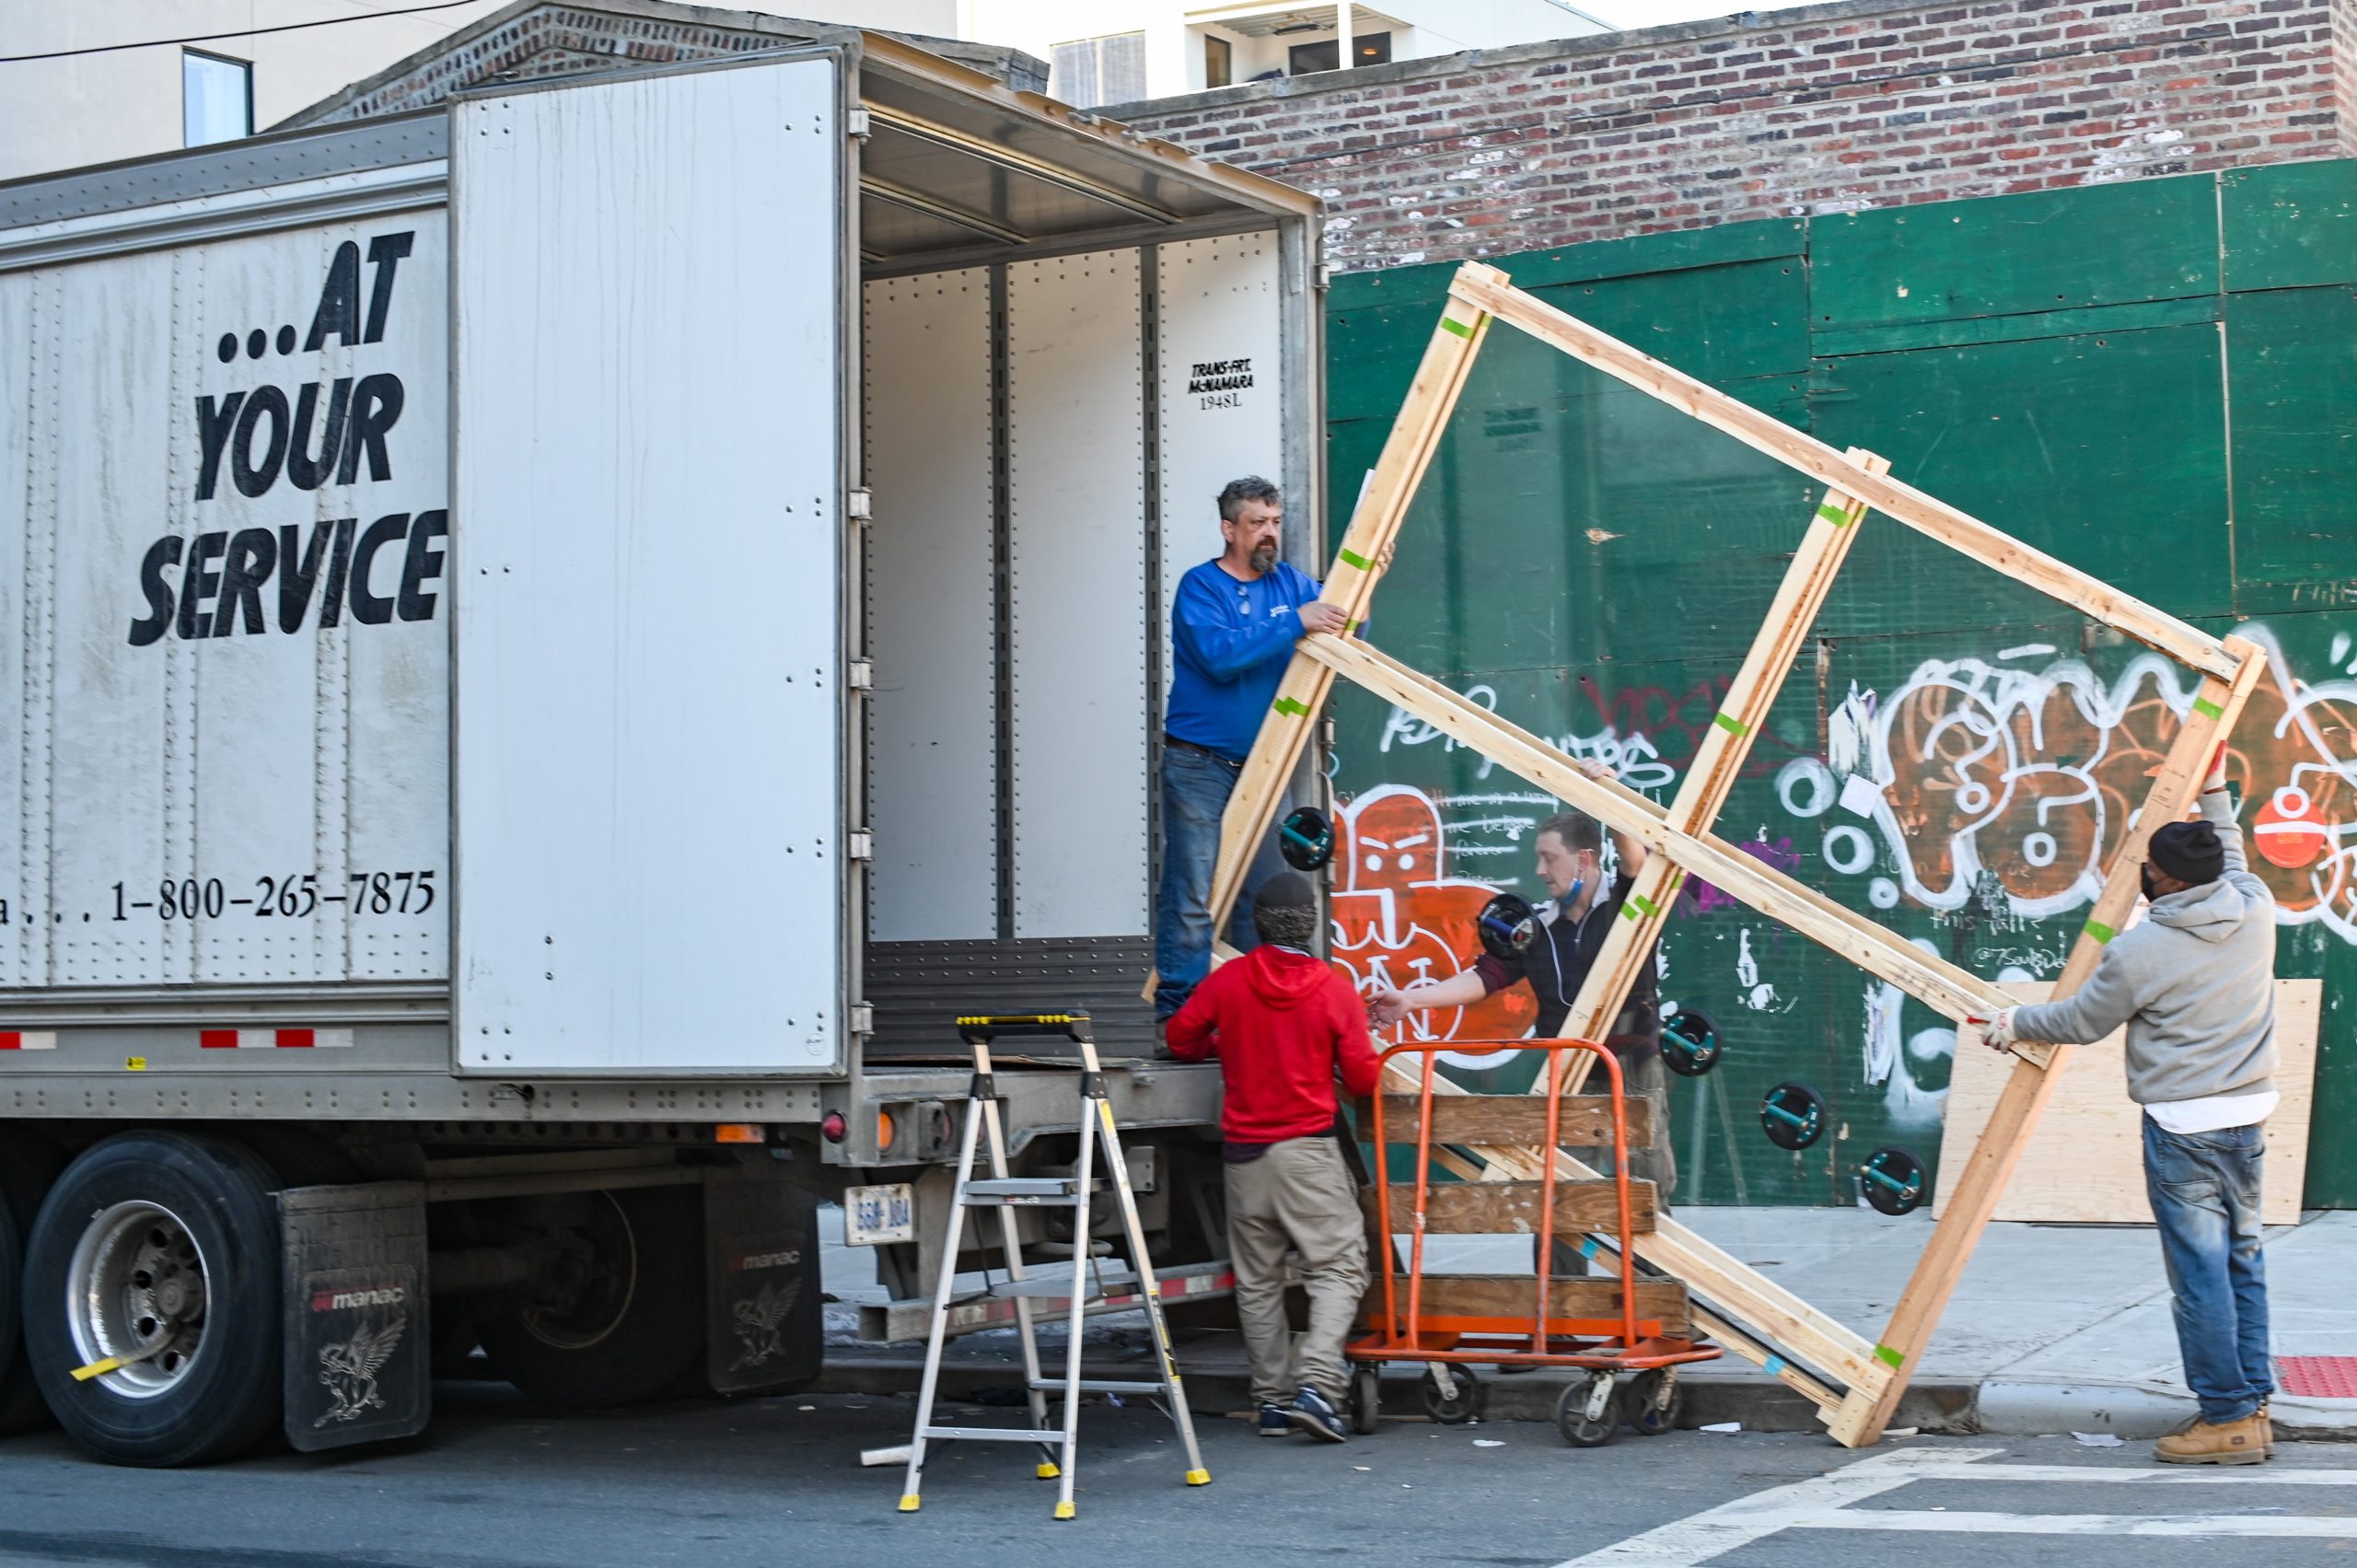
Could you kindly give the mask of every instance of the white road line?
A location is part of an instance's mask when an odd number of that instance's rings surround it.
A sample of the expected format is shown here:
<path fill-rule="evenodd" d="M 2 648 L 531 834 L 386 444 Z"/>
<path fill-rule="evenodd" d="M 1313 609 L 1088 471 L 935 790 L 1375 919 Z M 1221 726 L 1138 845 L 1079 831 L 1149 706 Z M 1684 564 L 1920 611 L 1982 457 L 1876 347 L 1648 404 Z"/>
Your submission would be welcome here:
<path fill-rule="evenodd" d="M 1932 1463 L 1918 1470 L 1915 1479 L 1925 1481 L 1945 1480 L 2112 1483 L 2139 1483 L 2156 1485 L 2208 1483 L 2357 1487 L 2357 1469 L 2294 1469 L 2273 1463 L 2263 1467 L 2178 1467 L 2154 1469 L 2087 1468 L 2028 1464 L 1977 1465 Z"/>
<path fill-rule="evenodd" d="M 1925 1469 L 1958 1466 L 2003 1454 L 2003 1448 L 1899 1449 L 1864 1459 L 1820 1476 L 1753 1493 L 1559 1564 L 1557 1568 L 1689 1568 L 1792 1527 L 1795 1516 L 1829 1511 L 1922 1481 Z"/>
<path fill-rule="evenodd" d="M 2288 1516 L 2252 1513 L 2174 1516 L 2096 1515 L 2032 1515 L 1998 1513 L 1822 1509 L 1803 1511 L 1788 1522 L 1786 1528 L 1978 1534 L 2164 1537 L 2263 1537 L 2336 1538 L 2357 1539 L 2357 1516 Z"/>
<path fill-rule="evenodd" d="M 2031 1515 L 1989 1512 L 1854 1509 L 1851 1504 L 1920 1481 L 1952 1481 L 2165 1485 L 2212 1484 L 2357 1488 L 2357 1470 L 2266 1467 L 2138 1469 L 1982 1463 L 2005 1450 L 1998 1448 L 1895 1449 L 1817 1477 L 1757 1493 L 1558 1564 L 1558 1568 L 1691 1568 L 1784 1529 L 1828 1529 L 1957 1534 L 2111 1535 L 2178 1538 L 2235 1536 L 2357 1539 L 2357 1517 L 2247 1513 L 2167 1515 Z"/>

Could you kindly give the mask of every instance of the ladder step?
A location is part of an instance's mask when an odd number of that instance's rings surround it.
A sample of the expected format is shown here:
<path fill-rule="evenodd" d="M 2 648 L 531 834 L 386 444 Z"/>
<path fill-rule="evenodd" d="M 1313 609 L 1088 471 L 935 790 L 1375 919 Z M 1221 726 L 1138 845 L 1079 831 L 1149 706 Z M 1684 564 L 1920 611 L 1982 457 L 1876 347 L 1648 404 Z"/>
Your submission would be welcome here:
<path fill-rule="evenodd" d="M 1167 1391 L 1164 1384 L 1158 1381 L 1140 1381 L 1084 1379 L 1076 1386 L 1083 1392 L 1132 1393 L 1156 1395 Z M 1028 1387 L 1035 1390 L 1060 1393 L 1066 1391 L 1066 1386 L 1062 1379 L 1043 1378 L 1032 1380 Z"/>
<path fill-rule="evenodd" d="M 968 1196 L 1005 1197 L 1029 1197 L 1074 1196 L 1078 1186 L 1077 1177 L 1037 1177 L 1033 1178 L 993 1178 L 969 1179 L 964 1190 Z M 1101 1180 L 1092 1184 L 1101 1188 Z"/>
<path fill-rule="evenodd" d="M 1020 1297 L 1068 1297 L 1073 1290 L 1069 1275 L 1046 1274 L 994 1283 L 988 1287 L 987 1295 L 999 1298 Z M 1128 1289 L 1137 1283 L 1134 1275 L 1096 1277 L 1092 1274 L 1086 1295 L 1086 1302 L 1100 1300 L 1110 1291 Z"/>
<path fill-rule="evenodd" d="M 1061 1445 L 1064 1436 L 1061 1430 L 1039 1430 L 926 1425 L 921 1429 L 920 1435 L 928 1440 L 944 1439 L 1020 1442 L 1035 1444 Z"/>

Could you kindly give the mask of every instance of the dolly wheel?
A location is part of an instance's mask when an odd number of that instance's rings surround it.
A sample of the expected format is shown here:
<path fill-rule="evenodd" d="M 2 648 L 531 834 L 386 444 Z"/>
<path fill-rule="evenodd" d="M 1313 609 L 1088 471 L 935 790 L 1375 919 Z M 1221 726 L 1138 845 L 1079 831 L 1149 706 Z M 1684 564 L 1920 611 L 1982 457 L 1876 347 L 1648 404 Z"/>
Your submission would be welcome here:
<path fill-rule="evenodd" d="M 1380 1423 L 1380 1368 L 1373 1364 L 1363 1364 L 1354 1369 L 1352 1377 L 1350 1393 L 1352 1430 L 1359 1435 L 1371 1435 L 1378 1430 Z"/>
<path fill-rule="evenodd" d="M 1575 1447 L 1598 1447 L 1611 1443 L 1617 1435 L 1621 1415 L 1618 1390 L 1608 1394 L 1603 1411 L 1593 1417 L 1587 1412 L 1596 1386 L 1595 1378 L 1568 1384 L 1558 1398 L 1555 1421 L 1565 1440 Z M 1609 1385 L 1609 1374 L 1601 1374 L 1606 1382 Z"/>
<path fill-rule="evenodd" d="M 1486 1401 L 1486 1389 L 1469 1365 L 1455 1363 L 1447 1368 L 1457 1388 L 1454 1398 L 1444 1397 L 1438 1378 L 1429 1367 L 1421 1384 L 1423 1407 L 1431 1420 L 1442 1424 L 1460 1424 L 1480 1419 Z"/>
<path fill-rule="evenodd" d="M 1632 1379 L 1621 1397 L 1622 1409 L 1631 1427 L 1641 1435 L 1656 1436 L 1676 1428 L 1682 1407 L 1682 1388 L 1673 1369 L 1658 1368 L 1643 1372 Z"/>

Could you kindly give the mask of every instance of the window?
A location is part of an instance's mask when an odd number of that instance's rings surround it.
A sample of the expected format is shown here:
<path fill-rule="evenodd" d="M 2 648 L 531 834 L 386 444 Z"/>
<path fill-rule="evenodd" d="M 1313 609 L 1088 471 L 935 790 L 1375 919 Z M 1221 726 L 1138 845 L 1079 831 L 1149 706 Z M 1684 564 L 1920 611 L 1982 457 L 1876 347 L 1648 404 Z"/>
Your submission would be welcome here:
<path fill-rule="evenodd" d="M 1089 109 L 1109 104 L 1131 102 L 1146 98 L 1144 32 L 1137 31 L 1055 44 L 1051 50 L 1051 95 L 1077 108 Z"/>
<path fill-rule="evenodd" d="M 1204 52 L 1204 87 L 1208 89 L 1227 87 L 1232 81 L 1232 47 L 1229 40 L 1207 35 L 1203 38 Z"/>
<path fill-rule="evenodd" d="M 251 64 L 187 49 L 183 53 L 183 100 L 184 145 L 192 147 L 238 139 L 252 134 Z"/>
<path fill-rule="evenodd" d="M 1340 63 L 1339 40 L 1329 39 L 1295 45 L 1289 50 L 1288 74 L 1296 75 L 1337 69 Z M 1353 39 L 1353 65 L 1364 66 L 1389 64 L 1391 60 L 1391 34 L 1385 32 L 1359 35 Z"/>

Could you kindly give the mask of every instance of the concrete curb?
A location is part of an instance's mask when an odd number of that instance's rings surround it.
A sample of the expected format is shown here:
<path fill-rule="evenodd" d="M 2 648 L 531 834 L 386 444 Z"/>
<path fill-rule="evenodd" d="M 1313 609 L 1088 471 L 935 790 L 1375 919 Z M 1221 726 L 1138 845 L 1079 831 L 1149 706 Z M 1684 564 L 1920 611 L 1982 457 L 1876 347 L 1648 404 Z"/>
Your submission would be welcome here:
<path fill-rule="evenodd" d="M 2192 1395 L 2169 1387 L 2092 1379 L 2071 1382 L 2023 1381 L 1991 1378 L 1980 1385 L 1975 1413 L 1979 1431 L 1999 1435 L 2039 1435 L 2070 1432 L 2107 1433 L 2129 1440 L 2161 1437 L 2199 1411 Z M 2357 1437 L 2357 1401 L 2276 1398 L 2270 1411 L 2279 1441 L 2347 1441 Z"/>
<path fill-rule="evenodd" d="M 1814 1405 L 1772 1378 L 1741 1373 L 1691 1371 L 1683 1375 L 1684 1400 L 1679 1425 L 1689 1428 L 1733 1422 L 1753 1432 L 1816 1432 L 1823 1428 Z M 830 1346 L 831 1355 L 818 1387 L 821 1391 L 874 1395 L 913 1394 L 922 1375 L 922 1358 L 909 1355 L 846 1355 Z M 1501 1376 L 1483 1369 L 1480 1375 L 1488 1391 L 1486 1420 L 1553 1423 L 1556 1400 L 1571 1378 L 1549 1369 L 1515 1376 Z M 1943 1433 L 1971 1433 L 1975 1385 L 1920 1380 L 1910 1388 L 1892 1425 Z M 1181 1361 L 1190 1405 L 1202 1415 L 1217 1416 L 1250 1409 L 1249 1386 L 1241 1371 L 1216 1366 L 1186 1370 Z M 942 1369 L 942 1390 L 953 1399 L 970 1399 L 978 1389 L 1019 1384 L 1020 1374 L 1006 1365 L 946 1363 Z M 1418 1373 L 1396 1365 L 1384 1374 L 1385 1411 L 1404 1415 L 1422 1411 Z M 1087 1367 L 1089 1376 L 1135 1377 L 1141 1375 L 1135 1362 L 1097 1365 Z"/>

